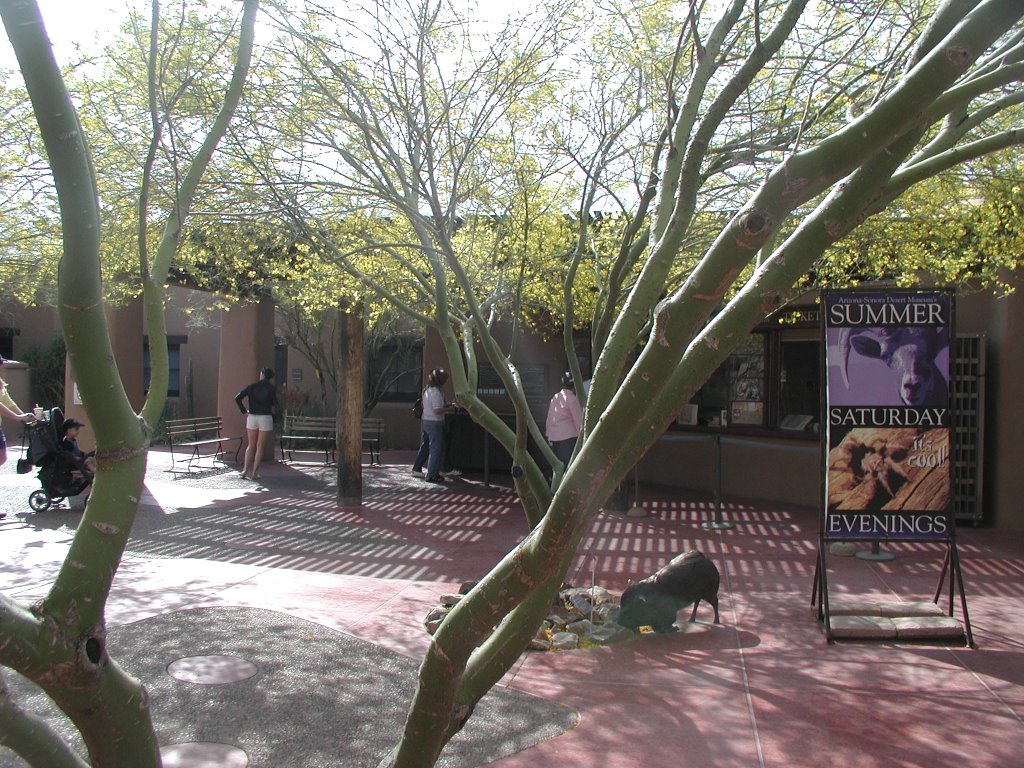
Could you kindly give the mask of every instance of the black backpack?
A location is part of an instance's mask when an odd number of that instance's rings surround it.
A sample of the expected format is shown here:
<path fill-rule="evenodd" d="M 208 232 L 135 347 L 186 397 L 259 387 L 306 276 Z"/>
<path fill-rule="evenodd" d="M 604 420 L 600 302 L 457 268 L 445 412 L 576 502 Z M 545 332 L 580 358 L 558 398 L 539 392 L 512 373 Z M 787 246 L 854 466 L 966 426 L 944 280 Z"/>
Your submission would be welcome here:
<path fill-rule="evenodd" d="M 418 397 L 414 402 L 412 406 L 412 413 L 417 419 L 421 419 L 423 414 L 423 401 L 422 397 Z"/>

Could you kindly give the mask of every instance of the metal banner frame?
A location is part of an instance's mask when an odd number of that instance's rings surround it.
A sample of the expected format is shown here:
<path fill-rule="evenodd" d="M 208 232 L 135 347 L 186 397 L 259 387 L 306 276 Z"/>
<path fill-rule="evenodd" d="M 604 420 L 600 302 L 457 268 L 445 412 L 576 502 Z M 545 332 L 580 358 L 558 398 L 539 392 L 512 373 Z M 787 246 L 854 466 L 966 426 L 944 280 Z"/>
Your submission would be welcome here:
<path fill-rule="evenodd" d="M 895 541 L 944 543 L 947 547 L 934 602 L 938 603 L 947 574 L 950 580 L 948 615 L 953 617 L 954 595 L 959 592 L 968 645 L 973 644 L 956 541 L 953 502 L 952 443 L 954 436 L 951 393 L 955 298 L 952 289 L 831 289 L 821 293 L 823 401 L 822 462 L 823 474 L 818 554 L 811 600 L 832 642 L 826 556 L 830 543 Z"/>

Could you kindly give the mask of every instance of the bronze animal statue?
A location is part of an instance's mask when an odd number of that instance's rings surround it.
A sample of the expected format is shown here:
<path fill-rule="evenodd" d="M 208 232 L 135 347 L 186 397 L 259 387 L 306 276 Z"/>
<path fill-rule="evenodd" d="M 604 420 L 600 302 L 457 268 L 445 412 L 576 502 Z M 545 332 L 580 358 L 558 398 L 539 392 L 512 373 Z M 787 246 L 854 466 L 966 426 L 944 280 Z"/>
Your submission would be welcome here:
<path fill-rule="evenodd" d="M 694 622 L 699 603 L 703 599 L 714 608 L 714 622 L 719 623 L 718 591 L 720 583 L 720 574 L 713 562 L 697 551 L 689 551 L 674 558 L 652 575 L 627 587 L 622 596 L 617 624 L 636 630 L 642 626 L 650 626 L 655 632 L 664 633 L 678 631 L 674 625 L 678 611 L 693 603 L 690 621 Z"/>

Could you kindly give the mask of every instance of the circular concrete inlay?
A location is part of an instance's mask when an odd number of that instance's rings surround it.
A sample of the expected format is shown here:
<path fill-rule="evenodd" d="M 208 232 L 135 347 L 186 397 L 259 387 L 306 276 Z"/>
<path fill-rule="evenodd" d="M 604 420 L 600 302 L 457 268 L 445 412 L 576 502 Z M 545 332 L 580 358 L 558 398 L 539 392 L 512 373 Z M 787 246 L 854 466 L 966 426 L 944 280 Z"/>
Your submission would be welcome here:
<path fill-rule="evenodd" d="M 170 676 L 180 681 L 206 685 L 219 685 L 243 681 L 255 675 L 258 670 L 257 666 L 244 659 L 229 655 L 207 655 L 181 658 L 168 665 L 167 671 Z"/>
<path fill-rule="evenodd" d="M 246 768 L 249 764 L 247 755 L 243 750 L 227 744 L 203 742 L 173 744 L 161 748 L 161 756 L 164 768 Z"/>

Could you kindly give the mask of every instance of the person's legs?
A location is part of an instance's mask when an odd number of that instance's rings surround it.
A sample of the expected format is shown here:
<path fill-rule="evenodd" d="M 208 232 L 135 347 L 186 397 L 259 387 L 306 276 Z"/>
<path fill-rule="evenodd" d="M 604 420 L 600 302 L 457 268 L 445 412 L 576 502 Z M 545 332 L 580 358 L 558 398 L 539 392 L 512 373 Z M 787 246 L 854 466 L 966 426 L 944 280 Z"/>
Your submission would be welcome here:
<path fill-rule="evenodd" d="M 429 447 L 426 480 L 433 482 L 441 481 L 440 474 L 442 466 L 444 451 L 444 442 L 443 423 L 439 421 L 424 421 L 424 433 L 429 435 Z"/>
<path fill-rule="evenodd" d="M 258 432 L 257 442 L 252 471 L 251 479 L 259 479 L 259 470 L 264 454 L 264 450 L 268 440 L 272 437 L 273 431 L 260 429 Z"/>
<path fill-rule="evenodd" d="M 578 438 L 570 438 L 565 440 L 553 441 L 552 446 L 554 453 L 563 463 L 567 469 L 572 456 Z"/>
<path fill-rule="evenodd" d="M 259 441 L 259 429 L 247 429 L 247 444 L 243 462 L 242 477 L 250 477 L 250 468 L 253 467 L 257 449 L 257 445 Z"/>
<path fill-rule="evenodd" d="M 430 440 L 426 428 L 428 422 L 423 422 L 423 428 L 420 446 L 412 468 L 413 474 L 419 474 L 428 458 L 430 445 Z"/>

